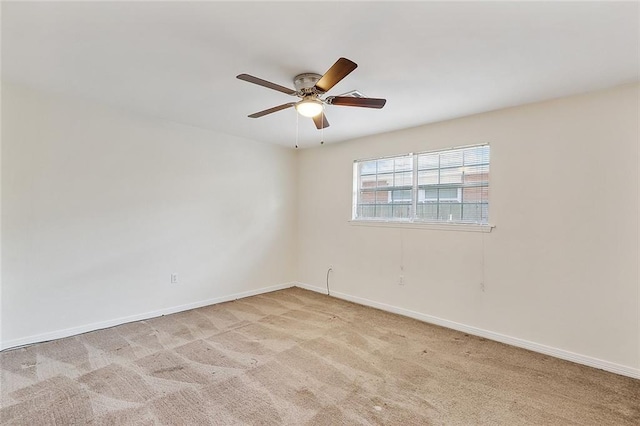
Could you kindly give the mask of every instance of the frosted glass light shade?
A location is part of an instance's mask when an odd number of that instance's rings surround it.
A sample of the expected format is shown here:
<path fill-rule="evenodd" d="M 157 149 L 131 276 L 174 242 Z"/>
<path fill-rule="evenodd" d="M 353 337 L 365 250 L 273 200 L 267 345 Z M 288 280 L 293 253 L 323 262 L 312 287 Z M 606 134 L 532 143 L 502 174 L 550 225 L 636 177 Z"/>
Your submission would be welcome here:
<path fill-rule="evenodd" d="M 321 113 L 323 108 L 322 104 L 320 101 L 313 99 L 308 99 L 298 102 L 296 105 L 296 110 L 302 115 L 306 117 L 313 117 Z"/>

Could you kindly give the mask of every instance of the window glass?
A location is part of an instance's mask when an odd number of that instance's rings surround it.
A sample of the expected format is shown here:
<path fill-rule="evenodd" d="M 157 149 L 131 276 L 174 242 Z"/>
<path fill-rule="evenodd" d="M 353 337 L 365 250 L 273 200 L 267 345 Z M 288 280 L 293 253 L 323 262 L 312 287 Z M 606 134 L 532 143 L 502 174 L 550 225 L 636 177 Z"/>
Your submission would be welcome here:
<path fill-rule="evenodd" d="M 439 151 L 420 153 L 373 160 L 356 161 L 354 181 L 354 220 L 364 219 L 487 224 L 489 208 L 489 168 L 490 146 L 486 144 L 476 146 L 456 148 Z"/>

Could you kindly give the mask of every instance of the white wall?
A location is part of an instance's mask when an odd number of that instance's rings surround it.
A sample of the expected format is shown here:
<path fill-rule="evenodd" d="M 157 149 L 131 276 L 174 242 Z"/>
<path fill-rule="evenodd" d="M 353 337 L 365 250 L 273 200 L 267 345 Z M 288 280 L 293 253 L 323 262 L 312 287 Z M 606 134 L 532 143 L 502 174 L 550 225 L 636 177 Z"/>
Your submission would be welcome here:
<path fill-rule="evenodd" d="M 638 173 L 638 86 L 626 86 L 596 93 L 514 108 L 298 152 L 208 131 L 137 116 L 86 101 L 75 100 L 2 83 L 2 228 L 1 348 L 13 346 L 245 294 L 294 281 L 324 289 L 327 268 L 332 265 L 331 292 L 482 333 L 510 338 L 512 343 L 532 342 L 532 349 L 550 348 L 561 356 L 574 353 L 577 361 L 601 360 L 609 369 L 636 376 L 640 375 L 640 308 L 638 232 L 640 181 Z M 350 225 L 353 160 L 471 144 L 491 142 L 490 221 L 497 226 L 491 234 Z M 180 284 L 169 284 L 169 275 L 178 272 Z M 405 285 L 397 285 L 402 265 Z"/>
<path fill-rule="evenodd" d="M 73 100 L 2 83 L 2 343 L 4 347 L 70 334 L 99 326 L 226 297 L 294 281 L 296 264 L 296 154 L 293 150 L 152 119 L 142 118 L 85 101 Z M 170 284 L 170 273 L 179 273 L 179 284 Z"/>
<path fill-rule="evenodd" d="M 331 290 L 345 297 L 430 317 L 493 337 L 503 335 L 508 341 L 592 364 L 640 377 L 640 340 L 638 254 L 638 106 L 639 86 L 631 85 L 591 94 L 518 107 L 307 150 L 299 153 L 299 280 L 306 285 L 324 288 L 327 268 L 332 265 Z M 349 223 L 352 199 L 352 161 L 359 159 L 482 143 L 491 143 L 490 222 L 497 227 L 490 233 L 442 231 L 423 229 L 358 226 Z M 402 265 L 405 285 L 397 285 Z"/>

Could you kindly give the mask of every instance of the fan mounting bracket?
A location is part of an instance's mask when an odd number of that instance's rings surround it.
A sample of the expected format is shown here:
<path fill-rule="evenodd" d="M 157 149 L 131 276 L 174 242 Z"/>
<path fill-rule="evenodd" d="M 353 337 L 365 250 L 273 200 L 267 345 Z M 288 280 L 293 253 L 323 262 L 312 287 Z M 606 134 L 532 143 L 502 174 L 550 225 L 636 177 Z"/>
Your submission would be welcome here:
<path fill-rule="evenodd" d="M 322 75 L 315 73 L 304 73 L 298 75 L 294 77 L 294 86 L 299 93 L 303 95 L 307 95 L 317 93 L 317 90 L 314 89 L 315 85 L 320 78 L 322 78 Z"/>

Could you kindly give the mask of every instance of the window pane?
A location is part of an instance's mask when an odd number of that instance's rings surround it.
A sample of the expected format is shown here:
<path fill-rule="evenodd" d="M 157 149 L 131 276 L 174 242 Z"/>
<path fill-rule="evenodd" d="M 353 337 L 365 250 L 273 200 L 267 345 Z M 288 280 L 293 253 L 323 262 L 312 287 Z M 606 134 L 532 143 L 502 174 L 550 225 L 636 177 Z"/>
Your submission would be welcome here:
<path fill-rule="evenodd" d="M 440 184 L 458 183 L 462 183 L 462 178 L 463 174 L 462 172 L 462 168 L 445 169 L 440 170 Z"/>
<path fill-rule="evenodd" d="M 361 175 L 364 174 L 375 174 L 376 172 L 376 160 L 372 161 L 360 162 L 360 171 Z"/>
<path fill-rule="evenodd" d="M 440 203 L 441 202 L 458 202 L 460 201 L 459 194 L 459 189 L 457 188 L 443 188 L 438 190 L 438 195 Z"/>
<path fill-rule="evenodd" d="M 463 211 L 462 220 L 466 222 L 482 223 L 486 223 L 486 220 L 483 220 L 487 217 L 486 212 L 487 204 L 475 203 L 466 203 L 462 205 L 463 207 Z"/>
<path fill-rule="evenodd" d="M 373 204 L 375 203 L 376 195 L 375 191 L 361 191 L 359 197 L 359 203 L 364 204 Z"/>
<path fill-rule="evenodd" d="M 394 168 L 394 159 L 380 159 L 382 160 L 377 160 L 377 173 L 384 173 L 393 172 Z"/>
<path fill-rule="evenodd" d="M 488 181 L 489 168 L 488 164 L 483 166 L 471 166 L 463 168 L 464 174 L 464 183 L 487 183 Z"/>
<path fill-rule="evenodd" d="M 462 205 L 457 203 L 446 203 L 444 204 L 439 204 L 438 220 L 447 222 L 448 221 L 460 221 L 461 217 Z"/>
<path fill-rule="evenodd" d="M 383 187 L 388 187 L 393 186 L 393 176 L 392 172 L 387 174 L 379 174 L 377 177 L 377 186 L 378 188 Z"/>
<path fill-rule="evenodd" d="M 428 220 L 433 221 L 437 220 L 437 212 L 438 208 L 437 204 L 421 204 L 417 205 L 417 209 L 416 214 L 417 218 L 421 220 Z"/>
<path fill-rule="evenodd" d="M 393 208 L 393 217 L 396 218 L 409 218 L 410 216 L 411 209 L 411 205 L 405 205 L 394 205 Z"/>
<path fill-rule="evenodd" d="M 361 176 L 360 181 L 360 188 L 362 189 L 371 188 L 375 188 L 376 184 L 376 176 L 375 174 L 373 175 L 367 175 Z"/>
<path fill-rule="evenodd" d="M 413 165 L 413 157 L 403 157 L 401 158 L 397 158 L 396 157 L 394 167 L 395 165 L 395 170 L 396 172 L 401 171 L 412 171 Z"/>
<path fill-rule="evenodd" d="M 375 205 L 360 205 L 358 211 L 358 217 L 365 218 L 374 218 L 375 216 Z"/>
<path fill-rule="evenodd" d="M 477 147 L 468 148 L 464 150 L 464 165 L 472 165 L 487 164 L 489 161 L 489 146 L 479 146 Z"/>
<path fill-rule="evenodd" d="M 376 194 L 376 204 L 386 204 L 391 202 L 391 195 L 390 191 L 377 191 Z"/>
<path fill-rule="evenodd" d="M 382 218 L 387 219 L 392 218 L 393 209 L 392 211 L 393 206 L 391 205 L 377 205 L 376 208 L 376 217 L 378 218 Z"/>
<path fill-rule="evenodd" d="M 418 192 L 418 201 L 419 203 L 424 202 L 433 202 L 437 201 L 438 197 L 438 190 L 434 188 L 428 188 L 426 189 L 420 189 Z"/>
<path fill-rule="evenodd" d="M 445 151 L 440 154 L 440 168 L 459 166 L 463 165 L 463 150 L 452 150 L 450 151 Z"/>
<path fill-rule="evenodd" d="M 439 153 L 433 153 L 431 154 L 420 154 L 418 157 L 418 170 L 433 169 L 437 169 L 439 166 Z"/>
<path fill-rule="evenodd" d="M 418 185 L 425 185 L 438 184 L 438 180 L 439 172 L 436 168 L 435 170 L 423 171 L 419 171 L 418 174 Z"/>
<path fill-rule="evenodd" d="M 412 185 L 413 177 L 413 172 L 409 171 L 409 172 L 394 173 L 394 186 L 410 186 Z"/>
<path fill-rule="evenodd" d="M 409 203 L 409 205 L 412 201 L 412 191 L 410 190 L 396 190 L 392 192 L 392 199 L 394 203 Z"/>
<path fill-rule="evenodd" d="M 462 198 L 463 202 L 482 202 L 480 201 L 488 202 L 488 187 L 469 187 L 463 189 Z"/>

